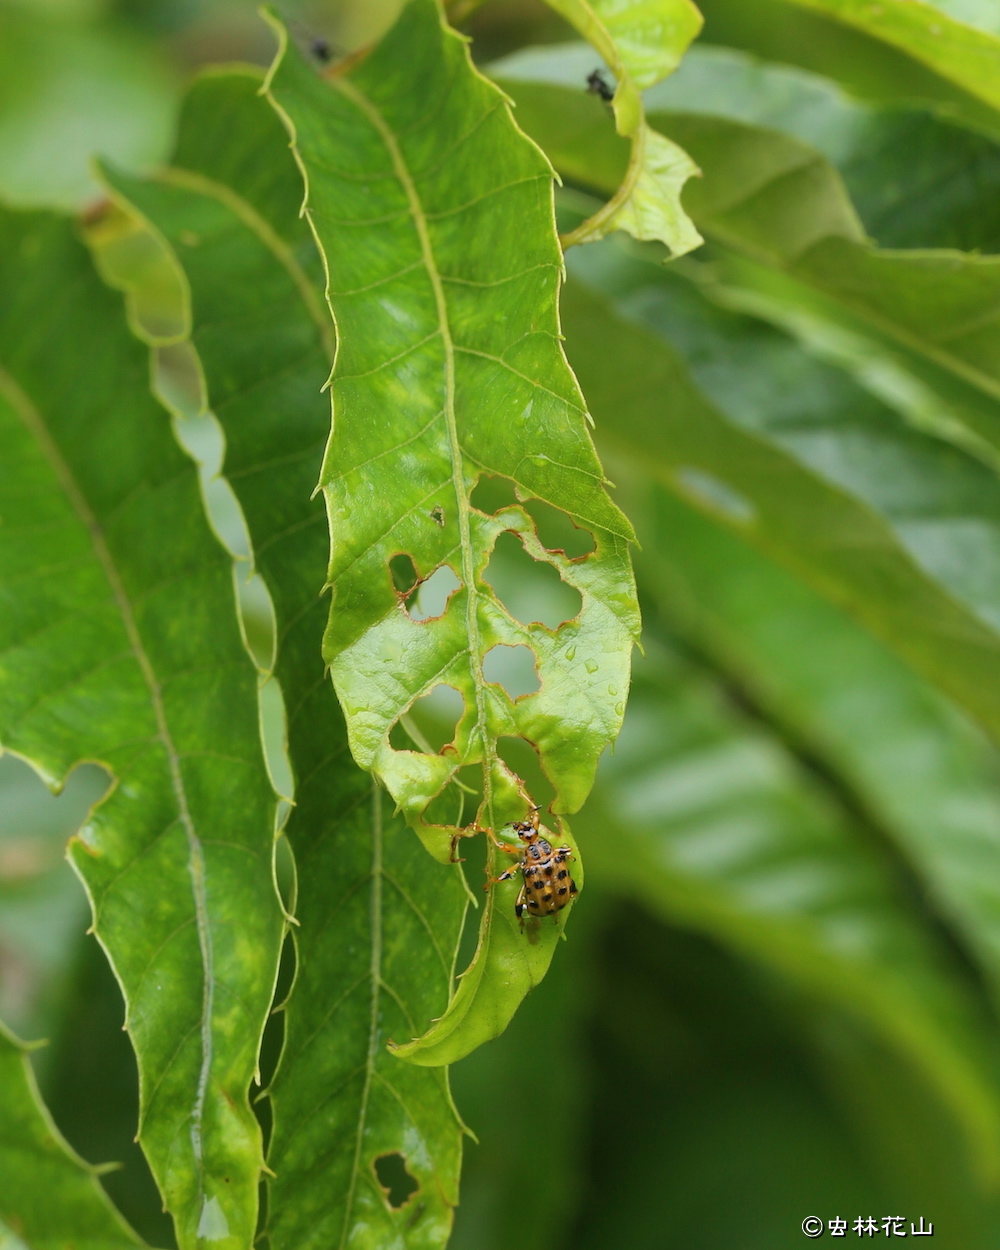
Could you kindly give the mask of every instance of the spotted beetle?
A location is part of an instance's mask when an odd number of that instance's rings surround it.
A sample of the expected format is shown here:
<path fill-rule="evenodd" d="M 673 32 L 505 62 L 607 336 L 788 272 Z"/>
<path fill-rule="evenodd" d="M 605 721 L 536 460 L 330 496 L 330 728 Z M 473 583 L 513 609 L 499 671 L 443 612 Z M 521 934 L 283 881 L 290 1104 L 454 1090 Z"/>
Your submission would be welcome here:
<path fill-rule="evenodd" d="M 526 909 L 531 916 L 556 916 L 578 892 L 567 865 L 573 856 L 570 846 L 554 848 L 540 833 L 537 807 L 528 821 L 515 822 L 510 826 L 525 846 L 519 847 L 497 841 L 497 845 L 506 853 L 519 855 L 518 863 L 496 877 L 489 880 L 487 886 L 512 878 L 520 871 L 523 883 L 515 904 L 515 914 L 519 920 Z"/>

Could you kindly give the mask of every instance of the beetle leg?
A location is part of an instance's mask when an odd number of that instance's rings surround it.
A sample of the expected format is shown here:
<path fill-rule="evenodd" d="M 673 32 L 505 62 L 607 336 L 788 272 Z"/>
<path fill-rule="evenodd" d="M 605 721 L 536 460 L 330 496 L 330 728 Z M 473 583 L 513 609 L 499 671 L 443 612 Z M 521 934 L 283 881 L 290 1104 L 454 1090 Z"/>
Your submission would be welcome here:
<path fill-rule="evenodd" d="M 526 895 L 526 886 L 522 885 L 515 904 L 515 915 L 520 922 L 523 930 L 523 921 L 522 914 L 526 905 L 525 901 Z"/>
<path fill-rule="evenodd" d="M 490 886 L 512 878 L 520 871 L 520 864 L 511 867 L 496 877 L 488 877 L 484 889 L 488 890 Z"/>

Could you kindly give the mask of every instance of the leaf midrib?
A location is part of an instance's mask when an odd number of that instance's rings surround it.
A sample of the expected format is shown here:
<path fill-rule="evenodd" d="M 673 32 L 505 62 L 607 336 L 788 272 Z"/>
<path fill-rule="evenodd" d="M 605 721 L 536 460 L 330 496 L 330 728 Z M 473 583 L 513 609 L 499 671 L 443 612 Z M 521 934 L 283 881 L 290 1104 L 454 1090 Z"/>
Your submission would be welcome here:
<path fill-rule="evenodd" d="M 379 134 L 389 153 L 395 175 L 403 188 L 420 245 L 422 261 L 432 287 L 445 360 L 445 392 L 444 415 L 447 430 L 460 538 L 463 580 L 467 591 L 466 628 L 476 704 L 476 730 L 482 750 L 483 776 L 483 804 L 492 829 L 495 824 L 493 813 L 492 776 L 494 757 L 487 735 L 487 716 L 481 642 L 478 618 L 478 601 L 469 516 L 470 507 L 465 488 L 463 455 L 458 433 L 455 403 L 455 349 L 442 278 L 436 263 L 425 212 L 414 181 L 393 131 L 377 108 L 347 78 L 333 78 L 331 83 L 362 112 Z"/>
<path fill-rule="evenodd" d="M 148 689 L 159 739 L 167 757 L 172 788 L 189 848 L 189 868 L 203 970 L 203 989 L 200 1028 L 202 1056 L 195 1102 L 192 1112 L 191 1140 L 197 1166 L 199 1195 L 203 1194 L 202 1125 L 205 1099 L 213 1057 L 212 1018 L 214 995 L 214 962 L 211 930 L 209 924 L 203 848 L 191 815 L 180 766 L 180 758 L 171 735 L 161 691 L 152 663 L 145 649 L 126 589 L 99 522 L 49 431 L 40 411 L 10 373 L 0 365 L 0 393 L 9 403 L 44 455 L 78 518 L 85 528 L 111 590 L 132 652 Z"/>

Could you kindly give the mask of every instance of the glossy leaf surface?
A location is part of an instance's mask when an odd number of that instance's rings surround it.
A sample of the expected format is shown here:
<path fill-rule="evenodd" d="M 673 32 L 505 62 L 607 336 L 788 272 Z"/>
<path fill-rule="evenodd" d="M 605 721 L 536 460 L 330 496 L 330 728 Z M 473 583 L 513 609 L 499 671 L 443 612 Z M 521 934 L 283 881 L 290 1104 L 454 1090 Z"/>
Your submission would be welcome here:
<path fill-rule="evenodd" d="M 995 1054 L 973 996 L 962 993 L 952 966 L 913 911 L 878 852 L 772 738 L 728 708 L 713 680 L 656 643 L 655 631 L 647 629 L 648 658 L 638 665 L 629 718 L 615 754 L 602 764 L 600 782 L 581 822 L 595 832 L 592 860 L 610 880 L 670 920 L 701 930 L 775 969 L 807 991 L 860 1017 L 921 1073 L 963 1126 L 968 1150 L 983 1179 L 995 1175 L 1000 1159 L 1000 1115 Z"/>
<path fill-rule="evenodd" d="M 325 677 L 321 646 L 328 608 L 318 592 L 325 579 L 329 548 L 323 500 L 312 496 L 329 430 L 329 404 L 321 389 L 331 364 L 332 329 L 323 300 L 319 260 L 308 225 L 297 215 L 302 185 L 283 128 L 259 92 L 260 78 L 246 71 L 205 75 L 186 99 L 173 167 L 148 183 L 113 175 L 114 188 L 160 232 L 183 269 L 190 296 L 191 338 L 204 374 L 207 401 L 226 435 L 225 473 L 242 505 L 260 573 L 272 596 L 278 641 L 275 671 L 287 708 L 288 755 L 297 786 L 286 830 L 297 864 L 296 982 L 282 1013 L 286 1042 L 270 1091 L 274 1125 L 269 1151 L 268 1237 L 276 1247 L 439 1245 L 446 1239 L 457 1197 L 461 1134 L 443 1070 L 406 1066 L 387 1052 L 386 1042 L 415 1035 L 446 1007 L 466 898 L 456 869 L 435 863 L 392 810 L 377 784 L 352 762 L 336 694 Z M 398 1155 L 418 1188 L 392 1207 L 376 1170 L 376 1160 Z"/>
<path fill-rule="evenodd" d="M 613 72 L 617 81 L 612 106 L 618 133 L 630 142 L 630 155 L 620 185 L 607 204 L 565 238 L 565 245 L 595 241 L 619 229 L 640 240 L 661 240 L 676 257 L 694 249 L 703 241 L 681 204 L 681 192 L 687 180 L 699 173 L 696 165 L 679 146 L 646 124 L 641 93 L 676 69 L 688 46 L 701 29 L 702 17 L 691 0 L 655 0 L 651 3 L 621 4 L 614 0 L 545 0 L 587 38 Z"/>
<path fill-rule="evenodd" d="M 918 104 L 878 105 L 851 97 L 837 82 L 792 66 L 766 62 L 735 49 L 695 45 L 676 73 L 644 94 L 646 107 L 653 124 L 668 129 L 674 114 L 712 115 L 782 133 L 815 148 L 838 172 L 867 235 L 882 248 L 956 248 L 966 251 L 996 252 L 1000 243 L 1000 219 L 996 191 L 1000 178 L 1000 144 L 963 127 L 945 111 Z M 520 64 L 522 75 L 532 68 L 526 52 L 503 63 L 507 75 Z M 551 49 L 546 60 L 550 72 L 569 57 L 569 50 Z M 543 69 L 535 59 L 532 72 L 537 75 Z"/>
<path fill-rule="evenodd" d="M 949 14 L 946 3 L 938 5 L 919 0 L 883 0 L 875 5 L 862 0 L 790 0 L 803 7 L 815 10 L 861 30 L 894 46 L 995 108 L 1000 107 L 1000 33 L 973 26 Z"/>
<path fill-rule="evenodd" d="M 889 844 L 918 880 L 918 895 L 996 986 L 1000 975 L 1000 913 L 991 871 L 1000 850 L 1000 760 L 988 741 L 959 712 L 867 633 L 798 581 L 714 523 L 661 490 L 641 488 L 627 498 L 647 535 L 642 560 L 650 593 L 684 638 L 734 683 L 807 761 L 812 761 L 875 843 Z"/>
<path fill-rule="evenodd" d="M 572 283 L 564 303 L 569 350 L 598 418 L 613 407 L 617 424 L 603 428 L 607 448 L 619 448 L 686 498 L 788 562 L 795 571 L 848 609 L 995 733 L 1000 727 L 997 696 L 1000 656 L 989 601 L 991 580 L 980 575 L 991 563 L 992 474 L 983 465 L 935 439 L 917 433 L 857 389 L 844 375 L 796 353 L 790 341 L 767 327 L 712 310 L 682 279 L 672 279 L 672 299 L 665 296 L 660 265 L 607 254 L 612 263 L 604 276 L 592 267 L 590 281 L 615 289 L 619 311 Z M 685 332 L 676 339 L 706 390 L 699 390 L 665 332 L 683 307 Z M 958 536 L 981 545 L 975 561 L 938 558 Z M 864 462 L 846 452 L 865 440 L 878 458 Z M 894 471 L 860 472 L 860 466 L 888 463 Z M 630 382 L 625 390 L 619 380 L 623 369 Z M 938 484 L 947 481 L 950 491 L 942 497 Z"/>
<path fill-rule="evenodd" d="M 0 1024 L 0 1102 L 4 1127 L 0 1139 L 0 1244 L 28 1250 L 122 1250 L 142 1244 L 111 1204 L 97 1179 L 99 1172 L 74 1153 L 60 1134 L 41 1101 L 25 1045 Z"/>
<path fill-rule="evenodd" d="M 260 1130 L 247 1100 L 275 978 L 283 924 L 272 875 L 273 797 L 260 749 L 255 676 L 237 630 L 230 561 L 205 521 L 195 466 L 174 443 L 167 414 L 150 396 L 148 353 L 128 334 L 119 297 L 104 287 L 68 223 L 44 214 L 4 214 L 0 231 L 0 266 L 7 299 L 0 320 L 0 416 L 6 461 L 16 470 L 3 477 L 0 733 L 5 747 L 29 759 L 54 787 L 80 758 L 102 762 L 118 784 L 71 845 L 71 859 L 91 895 L 95 929 L 122 986 L 140 1073 L 140 1141 L 176 1222 L 183 1250 L 209 1239 L 220 1249 L 247 1245 L 255 1229 L 261 1153 Z M 64 343 L 59 357 L 51 355 L 53 333 Z"/>
<path fill-rule="evenodd" d="M 559 343 L 557 305 L 561 260 L 551 210 L 552 174 L 541 153 L 516 130 L 502 95 L 473 69 L 461 40 L 445 26 L 433 0 L 413 0 L 382 44 L 349 73 L 322 79 L 284 41 L 267 88 L 291 135 L 307 184 L 306 210 L 324 258 L 339 341 L 332 386 L 335 421 L 321 476 L 333 537 L 330 580 L 333 604 L 324 650 L 345 713 L 352 750 L 360 765 L 375 771 L 437 859 L 447 861 L 456 824 L 459 770 L 470 763 L 482 768 L 483 796 L 478 822 L 494 830 L 523 817 L 534 801 L 497 752 L 498 736 L 521 737 L 533 745 L 556 792 L 552 813 L 575 812 L 590 788 L 598 756 L 620 727 L 638 618 L 627 551 L 631 528 L 609 499 L 588 432 L 583 401 Z M 520 998 L 543 974 L 559 932 L 554 922 L 523 935 L 513 913 L 514 883 L 489 891 L 476 955 L 447 1014 L 422 1044 L 399 1051 L 418 1062 L 448 1063 L 503 1028 Z M 515 620 L 491 587 L 488 568 L 496 541 L 505 531 L 517 536 L 528 558 L 549 565 L 580 597 L 580 611 L 554 628 Z M 394 748 L 389 733 L 419 698 L 448 685 L 464 699 L 453 741 L 437 753 Z M 390 561 L 408 556 L 419 583 L 445 567 L 457 585 L 439 616 L 416 620 L 393 583 Z M 542 546 L 530 510 L 530 499 L 542 500 L 592 535 L 597 549 L 580 559 Z M 496 647 L 528 647 L 541 688 L 516 698 L 483 674 L 486 656 Z M 510 505 L 482 512 L 469 499 L 482 478 L 501 478 L 512 491 Z M 564 821 L 555 819 L 553 837 L 569 838 Z M 491 854 L 493 873 L 510 862 Z"/>
<path fill-rule="evenodd" d="M 711 112 L 670 111 L 655 114 L 693 154 L 705 176 L 686 190 L 685 204 L 699 228 L 709 237 L 767 272 L 792 280 L 796 302 L 826 302 L 842 317 L 855 318 L 866 332 L 883 338 L 895 349 L 914 353 L 927 368 L 937 368 L 995 401 L 1000 395 L 996 305 L 1000 287 L 1000 259 L 936 249 L 904 251 L 872 248 L 837 171 L 812 147 L 796 138 Z M 537 78 L 559 76 L 558 58 L 552 55 L 519 65 L 518 73 L 537 80 L 503 77 L 503 85 L 519 103 L 518 119 L 543 147 L 558 168 L 610 195 L 622 174 L 622 155 L 608 142 L 607 127 L 588 101 L 580 101 L 563 87 L 545 85 Z M 975 428 L 997 444 L 995 421 L 979 417 Z M 990 202 L 975 188 L 971 213 L 978 221 Z"/>

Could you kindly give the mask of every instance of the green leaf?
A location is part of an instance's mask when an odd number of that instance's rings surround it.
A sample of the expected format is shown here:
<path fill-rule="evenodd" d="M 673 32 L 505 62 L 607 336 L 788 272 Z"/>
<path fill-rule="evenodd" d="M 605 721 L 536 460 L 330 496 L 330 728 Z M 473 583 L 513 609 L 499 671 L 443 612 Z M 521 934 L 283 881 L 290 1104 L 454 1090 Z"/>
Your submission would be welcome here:
<path fill-rule="evenodd" d="M 61 1136 L 41 1100 L 27 1051 L 31 1050 L 0 1023 L 0 1102 L 3 1125 L 0 1139 L 0 1244 L 15 1250 L 114 1250 L 143 1244 L 110 1203 L 97 1178 L 100 1170 L 83 1161 Z"/>
<path fill-rule="evenodd" d="M 880 0 L 876 5 L 864 0 L 790 0 L 802 7 L 818 11 L 894 46 L 993 107 L 1000 107 L 1000 34 L 974 27 L 947 14 L 945 5 L 934 5 L 921 0 Z"/>
<path fill-rule="evenodd" d="M 991 875 L 1000 806 L 1000 759 L 975 727 L 866 632 L 766 558 L 665 492 L 640 491 L 645 538 L 641 566 L 645 586 L 684 638 L 738 685 L 807 759 L 815 761 L 876 836 L 895 846 L 919 881 L 920 894 L 984 970 L 996 989 L 1000 987 L 1000 914 Z"/>
<path fill-rule="evenodd" d="M 679 146 L 646 125 L 641 92 L 675 70 L 703 22 L 692 0 L 648 0 L 623 4 L 615 0 L 545 0 L 587 38 L 613 72 L 617 81 L 612 106 L 618 133 L 630 141 L 630 156 L 620 185 L 602 209 L 564 238 L 564 246 L 598 240 L 619 229 L 641 240 L 661 240 L 675 257 L 697 248 L 703 241 L 681 204 L 681 192 L 687 180 L 699 173 L 697 166 Z"/>
<path fill-rule="evenodd" d="M 457 782 L 464 765 L 481 765 L 484 791 L 477 821 L 492 831 L 523 816 L 534 800 L 496 751 L 500 735 L 532 743 L 556 792 L 552 836 L 572 842 L 561 815 L 578 810 L 591 786 L 598 756 L 620 727 L 638 618 L 627 549 L 632 530 L 610 499 L 586 428 L 584 403 L 561 350 L 557 313 L 561 260 L 551 209 L 551 171 L 542 154 L 515 128 L 502 95 L 473 69 L 461 40 L 444 26 L 434 0 L 413 0 L 382 44 L 348 73 L 321 78 L 283 41 L 268 81 L 269 94 L 289 128 L 307 184 L 306 211 L 324 258 L 340 342 L 332 383 L 335 423 L 321 478 L 334 537 L 329 577 L 334 602 L 323 650 L 344 709 L 354 758 L 378 775 L 433 854 L 445 862 L 456 834 Z M 522 934 L 513 914 L 514 883 L 489 891 L 475 957 L 448 1011 L 425 1040 L 396 1052 L 423 1063 L 449 1063 L 501 1030 L 525 993 L 544 973 L 561 930 L 552 922 Z M 550 566 L 581 598 L 580 612 L 555 628 L 516 621 L 492 589 L 488 567 L 497 537 L 515 533 L 529 559 Z M 464 706 L 452 741 L 439 752 L 395 749 L 388 735 L 419 698 L 444 684 L 459 692 Z M 393 583 L 389 561 L 408 556 L 419 583 L 445 567 L 458 584 L 439 617 L 415 620 Z M 541 545 L 531 510 L 537 498 L 594 536 L 595 552 L 577 560 Z M 528 647 L 540 684 L 538 692 L 514 699 L 483 670 L 494 647 Z M 481 478 L 501 478 L 511 493 L 511 504 L 492 512 L 469 503 Z M 489 861 L 494 877 L 503 862 L 494 847 Z"/>
<path fill-rule="evenodd" d="M 0 102 L 0 193 L 11 202 L 76 209 L 93 199 L 98 190 L 88 164 L 94 151 L 141 166 L 158 162 L 168 149 L 177 88 L 175 73 L 163 51 L 128 24 L 111 19 L 92 21 L 45 5 L 4 5 L 0 17 L 0 73 L 4 86 Z"/>
<path fill-rule="evenodd" d="M 648 657 L 637 667 L 629 715 L 614 756 L 606 760 L 581 825 L 593 834 L 591 860 L 614 885 L 669 920 L 704 932 L 788 978 L 810 997 L 835 1004 L 875 1030 L 900 1058 L 913 1065 L 963 1128 L 968 1154 L 985 1188 L 1000 1167 L 1000 1111 L 993 1034 L 982 1027 L 979 1003 L 965 992 L 955 968 L 912 910 L 880 852 L 768 734 L 732 712 L 714 681 L 661 645 L 656 627 L 647 626 Z M 654 541 L 656 529 L 643 531 Z"/>
<path fill-rule="evenodd" d="M 388 1038 L 405 1039 L 424 1028 L 447 1004 L 466 900 L 457 868 L 436 864 L 402 821 L 389 819 L 378 785 L 351 762 L 343 718 L 320 653 L 327 608 L 317 592 L 325 580 L 329 548 L 323 501 L 312 497 L 329 429 L 329 405 L 321 389 L 331 365 L 331 331 L 312 234 L 298 213 L 302 185 L 283 128 L 259 92 L 260 75 L 236 71 L 207 74 L 195 83 L 185 101 L 174 167 L 146 182 L 110 174 L 111 185 L 155 228 L 183 269 L 190 300 L 189 316 L 208 401 L 226 436 L 224 465 L 246 517 L 258 569 L 271 593 L 279 642 L 274 670 L 288 710 L 288 755 L 296 781 L 295 801 L 285 828 L 297 865 L 296 983 L 283 1012 L 286 1042 L 270 1092 L 274 1125 L 269 1152 L 268 1234 L 274 1247 L 370 1246 L 444 1244 L 457 1198 L 462 1135 L 443 1070 L 405 1066 L 385 1051 Z M 374 1160 L 397 1154 L 419 1187 L 401 1207 L 388 1205 Z"/>
<path fill-rule="evenodd" d="M 689 208 L 706 233 L 757 262 L 779 270 L 830 299 L 874 328 L 995 398 L 1000 398 L 1000 365 L 996 364 L 998 335 L 995 308 L 1000 289 L 1000 259 L 943 251 L 891 252 L 873 248 L 864 241 L 863 232 L 834 172 L 810 149 L 789 138 L 715 118 L 676 118 L 678 132 L 703 164 L 706 179 L 690 194 Z"/>
<path fill-rule="evenodd" d="M 587 1152 L 589 1143 L 588 1050 L 595 984 L 602 974 L 597 953 L 597 927 L 607 910 L 595 883 L 585 908 L 574 920 L 573 942 L 557 953 L 552 974 L 526 1000 L 503 1035 L 457 1064 L 451 1073 L 457 1099 L 477 1139 L 468 1150 L 462 1174 L 462 1197 L 449 1250 L 506 1250 L 515 1245 L 524 1250 L 547 1250 L 563 1241 L 566 1227 L 577 1219 L 585 1196 Z M 558 1057 L 546 1073 L 547 1099 L 561 1110 L 531 1142 L 531 1165 L 539 1175 L 559 1176 L 559 1184 L 551 1186 L 545 1202 L 533 1208 L 531 1221 L 525 1221 L 523 1205 L 510 1202 L 510 1194 L 524 1182 L 525 1098 L 497 1098 L 497 1073 L 521 1071 L 527 1056 Z"/>
<path fill-rule="evenodd" d="M 675 113 L 712 115 L 789 135 L 815 148 L 837 169 L 866 232 L 884 248 L 956 248 L 996 252 L 1000 243 L 1000 209 L 996 192 L 1000 184 L 1000 145 L 959 125 L 947 114 L 922 106 L 896 104 L 890 107 L 858 101 L 829 79 L 790 66 L 765 62 L 730 48 L 696 46 L 689 52 L 677 73 L 644 94 L 652 124 L 669 129 Z M 552 49 L 544 66 L 524 55 L 504 61 L 504 73 L 551 75 L 559 61 L 570 59 L 571 49 Z"/>
<path fill-rule="evenodd" d="M 274 800 L 261 754 L 255 674 L 243 647 L 235 616 L 231 562 L 206 525 L 195 466 L 172 439 L 166 414 L 150 395 L 148 352 L 128 334 L 119 297 L 105 288 L 69 224 L 46 214 L 6 214 L 0 223 L 0 277 L 7 295 L 0 318 L 0 437 L 13 472 L 4 477 L 0 497 L 3 610 L 0 614 L 0 736 L 6 748 L 30 760 L 54 789 L 81 757 L 104 763 L 118 784 L 71 845 L 71 858 L 91 897 L 95 929 L 122 986 L 140 1073 L 140 1141 L 175 1222 L 182 1250 L 211 1239 L 218 1250 L 246 1246 L 255 1232 L 261 1152 L 260 1130 L 247 1099 L 271 997 L 284 924 L 272 876 Z"/>
<path fill-rule="evenodd" d="M 931 681 L 952 695 L 993 733 L 1000 732 L 1000 653 L 992 575 L 998 521 L 994 475 L 985 466 L 938 440 L 911 429 L 839 371 L 810 359 L 783 335 L 759 323 L 714 309 L 702 299 L 694 285 L 657 265 L 609 247 L 577 253 L 573 271 L 614 296 L 614 305 L 571 281 L 563 302 L 568 350 L 598 417 L 615 417 L 601 426 L 605 446 L 658 477 L 665 485 L 776 556 L 828 597 L 845 607 Z M 688 373 L 678 347 L 690 363 L 694 379 Z"/>
<path fill-rule="evenodd" d="M 791 280 L 815 301 L 825 301 L 898 349 L 909 352 L 996 400 L 1000 397 L 1000 357 L 996 307 L 1000 292 L 1000 258 L 933 250 L 904 252 L 872 248 L 837 173 L 814 149 L 792 137 L 709 114 L 670 113 L 669 126 L 702 167 L 704 178 L 690 186 L 685 198 L 688 211 L 706 236 L 756 265 Z M 519 103 L 518 117 L 560 170 L 577 177 L 593 139 L 596 116 L 581 117 L 579 102 L 562 88 L 504 79 L 504 87 Z M 605 138 L 586 182 L 610 194 L 620 174 Z"/>

